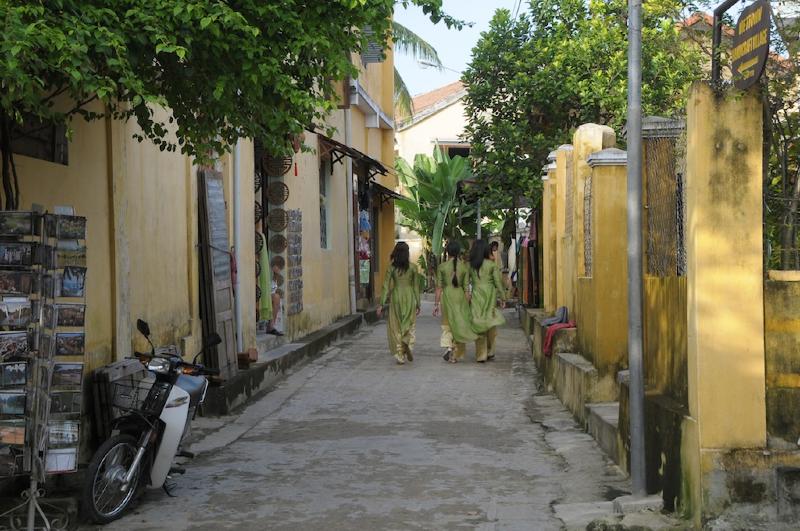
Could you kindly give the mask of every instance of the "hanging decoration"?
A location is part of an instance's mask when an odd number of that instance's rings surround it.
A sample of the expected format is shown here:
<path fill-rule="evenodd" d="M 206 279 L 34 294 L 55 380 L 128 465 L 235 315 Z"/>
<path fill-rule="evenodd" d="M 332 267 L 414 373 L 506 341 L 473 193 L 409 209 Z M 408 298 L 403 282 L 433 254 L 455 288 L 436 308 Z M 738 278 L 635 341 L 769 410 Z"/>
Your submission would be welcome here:
<path fill-rule="evenodd" d="M 270 183 L 267 189 L 267 194 L 269 203 L 275 205 L 282 205 L 288 200 L 289 194 L 289 187 L 284 183 L 279 181 L 275 181 Z"/>
<path fill-rule="evenodd" d="M 274 234 L 270 239 L 269 244 L 269 248 L 273 253 L 278 254 L 284 252 L 288 244 L 287 240 L 284 236 L 279 234 Z"/>
<path fill-rule="evenodd" d="M 288 215 L 286 211 L 280 208 L 270 209 L 267 219 L 267 223 L 270 230 L 277 232 L 283 231 L 287 227 L 288 223 Z"/>
<path fill-rule="evenodd" d="M 284 257 L 280 255 L 277 255 L 272 258 L 271 262 L 271 266 L 273 267 L 277 267 L 279 270 L 283 270 L 285 267 L 285 261 Z"/>
<path fill-rule="evenodd" d="M 285 175 L 292 167 L 292 157 L 273 157 L 265 154 L 262 160 L 262 165 L 268 176 L 277 177 Z"/>

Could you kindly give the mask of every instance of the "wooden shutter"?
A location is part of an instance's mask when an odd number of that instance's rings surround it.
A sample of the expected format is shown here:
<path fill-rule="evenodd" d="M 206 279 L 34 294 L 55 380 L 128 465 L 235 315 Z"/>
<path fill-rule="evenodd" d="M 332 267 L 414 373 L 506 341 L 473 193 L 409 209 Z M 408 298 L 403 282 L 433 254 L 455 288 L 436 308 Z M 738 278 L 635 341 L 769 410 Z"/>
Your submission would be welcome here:
<path fill-rule="evenodd" d="M 222 344 L 206 350 L 205 361 L 207 365 L 220 369 L 220 378 L 228 380 L 237 373 L 236 331 L 233 302 L 233 288 L 231 274 L 227 217 L 221 173 L 206 169 L 199 172 L 199 217 L 201 301 L 201 313 L 204 339 L 216 331 L 222 339 Z"/>

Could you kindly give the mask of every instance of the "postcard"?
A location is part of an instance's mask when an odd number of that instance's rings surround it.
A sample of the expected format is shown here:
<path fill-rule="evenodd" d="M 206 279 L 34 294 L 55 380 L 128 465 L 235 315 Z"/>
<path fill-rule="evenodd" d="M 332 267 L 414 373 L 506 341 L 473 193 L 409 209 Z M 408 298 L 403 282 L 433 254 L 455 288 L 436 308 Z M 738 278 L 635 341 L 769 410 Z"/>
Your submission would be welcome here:
<path fill-rule="evenodd" d="M 63 240 L 80 240 L 85 239 L 86 227 L 86 217 L 67 215 L 51 215 L 46 215 L 46 220 L 45 224 L 47 229 L 48 236 L 57 238 Z"/>
<path fill-rule="evenodd" d="M 12 211 L 0 211 L 0 235 L 5 236 L 12 236 L 33 235 L 35 226 L 35 217 L 32 212 Z"/>
<path fill-rule="evenodd" d="M 86 267 L 86 247 L 68 248 L 59 247 L 54 250 L 54 259 L 53 268 L 59 269 L 71 266 L 80 267 Z"/>
<path fill-rule="evenodd" d="M 26 354 L 30 351 L 27 331 L 20 331 L 16 332 L 0 332 L 0 360 L 5 360 L 11 357 L 18 356 L 22 356 Z"/>
<path fill-rule="evenodd" d="M 57 333 L 55 342 L 56 346 L 56 356 L 74 356 L 83 355 L 85 350 L 85 334 L 82 332 L 64 332 L 62 333 Z"/>
<path fill-rule="evenodd" d="M 84 326 L 85 318 L 85 304 L 59 304 L 50 307 L 49 313 L 46 305 L 43 325 L 50 328 L 55 328 L 59 326 L 66 327 L 80 327 Z"/>
<path fill-rule="evenodd" d="M 32 315 L 32 306 L 30 300 L 24 298 L 15 300 L 4 298 L 0 303 L 0 327 L 15 330 L 26 330 L 31 321 Z"/>
<path fill-rule="evenodd" d="M 76 470 L 77 464 L 77 457 L 78 451 L 76 446 L 71 448 L 64 448 L 52 449 L 47 452 L 45 468 L 46 472 L 53 473 L 64 472 L 68 472 Z"/>
<path fill-rule="evenodd" d="M 0 271 L 0 294 L 25 295 L 30 295 L 33 290 L 33 273 L 28 271 Z"/>
<path fill-rule="evenodd" d="M 56 448 L 69 448 L 78 446 L 79 432 L 79 421 L 75 420 L 58 420 L 56 421 L 51 421 L 48 426 L 48 443 L 50 451 Z"/>
<path fill-rule="evenodd" d="M 29 266 L 33 264 L 33 250 L 34 244 L 29 242 L 2 242 L 0 245 L 0 266 Z"/>
<path fill-rule="evenodd" d="M 65 297 L 84 297 L 85 292 L 86 267 L 66 266 L 61 279 L 60 296 Z"/>
<path fill-rule="evenodd" d="M 79 389 L 81 388 L 84 364 L 82 363 L 55 363 L 52 370 L 52 377 L 51 384 L 52 388 L 57 389 L 74 388 Z"/>
<path fill-rule="evenodd" d="M 17 446 L 21 446 L 25 444 L 26 424 L 26 419 L 4 419 L 0 421 L 0 444 Z"/>
<path fill-rule="evenodd" d="M 6 388 L 9 387 L 17 387 L 24 386 L 27 381 L 28 366 L 26 362 L 13 362 L 9 363 L 0 363 L 0 387 Z"/>
<path fill-rule="evenodd" d="M 0 392 L 0 415 L 24 415 L 27 397 L 25 391 L 10 391 L 4 390 Z"/>
<path fill-rule="evenodd" d="M 81 391 L 55 391 L 50 394 L 50 414 L 69 415 L 79 415 L 81 412 Z"/>

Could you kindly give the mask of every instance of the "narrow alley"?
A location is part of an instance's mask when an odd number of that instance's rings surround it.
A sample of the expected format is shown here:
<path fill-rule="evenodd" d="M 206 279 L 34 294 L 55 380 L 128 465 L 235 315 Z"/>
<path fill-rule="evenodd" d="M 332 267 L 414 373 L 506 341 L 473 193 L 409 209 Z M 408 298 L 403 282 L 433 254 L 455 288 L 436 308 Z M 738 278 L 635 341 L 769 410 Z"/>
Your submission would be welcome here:
<path fill-rule="evenodd" d="M 235 417 L 197 420 L 197 456 L 177 482 L 172 498 L 160 492 L 150 495 L 128 515 L 112 525 L 114 529 L 162 529 L 168 519 L 170 529 L 342 529 L 498 529 L 541 530 L 586 525 L 593 515 L 610 511 L 610 501 L 629 490 L 628 483 L 554 397 L 537 393 L 537 378 L 526 340 L 511 309 L 505 312 L 509 323 L 500 333 L 496 363 L 476 364 L 471 348 L 464 363 L 453 365 L 442 362 L 439 346 L 439 320 L 430 317 L 432 306 L 427 302 L 418 321 L 417 344 L 414 363 L 397 367 L 387 350 L 385 322 L 361 328 L 357 334 L 332 346 L 323 356 L 295 371 L 272 391 Z"/>

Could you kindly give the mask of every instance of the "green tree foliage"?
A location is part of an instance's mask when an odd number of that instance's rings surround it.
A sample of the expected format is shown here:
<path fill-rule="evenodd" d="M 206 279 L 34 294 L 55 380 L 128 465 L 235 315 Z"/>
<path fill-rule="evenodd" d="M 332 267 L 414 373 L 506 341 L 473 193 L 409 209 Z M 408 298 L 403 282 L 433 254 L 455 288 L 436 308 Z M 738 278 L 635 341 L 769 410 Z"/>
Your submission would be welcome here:
<path fill-rule="evenodd" d="M 401 215 L 398 223 L 412 230 L 421 236 L 435 259 L 441 258 L 444 241 L 454 239 L 461 240 L 469 236 L 470 222 L 474 213 L 473 207 L 465 202 L 460 191 L 461 183 L 472 176 L 468 160 L 459 156 L 451 158 L 437 146 L 432 156 L 421 154 L 416 155 L 412 168 L 403 158 L 396 158 L 396 170 L 401 184 L 410 197 L 406 199 L 394 201 Z"/>
<path fill-rule="evenodd" d="M 622 0 L 530 0 L 528 11 L 514 20 L 508 10 L 498 10 L 473 51 L 473 60 L 462 78 L 468 88 L 465 100 L 468 121 L 467 132 L 480 185 L 473 189 L 496 208 L 510 207 L 514 197 L 523 196 L 536 200 L 540 192 L 542 167 L 550 150 L 570 140 L 572 132 L 580 124 L 590 122 L 610 125 L 619 132 L 624 125 L 627 105 L 627 41 L 626 2 Z M 670 115 L 683 107 L 687 85 L 700 75 L 699 54 L 680 39 L 678 24 L 682 4 L 677 0 L 645 0 L 643 22 L 643 114 Z"/>
<path fill-rule="evenodd" d="M 393 20 L 393 43 L 395 52 L 410 55 L 413 59 L 426 61 L 440 68 L 442 64 L 437 52 L 433 46 L 417 34 L 405 26 Z M 396 117 L 407 117 L 413 113 L 412 97 L 402 77 L 395 67 L 394 76 L 394 104 Z"/>
<path fill-rule="evenodd" d="M 32 117 L 46 123 L 67 124 L 76 113 L 92 120 L 106 115 L 118 119 L 135 118 L 142 131 L 141 139 L 148 138 L 165 150 L 178 150 L 197 158 L 224 151 L 240 137 L 260 138 L 268 149 L 277 152 L 288 150 L 288 136 L 321 119 L 336 105 L 332 82 L 358 74 L 350 54 L 361 52 L 371 38 L 385 44 L 390 36 L 394 0 L 331 0 L 317 3 L 294 0 L 187 1 L 165 0 L 5 0 L 0 3 L 0 17 L 5 21 L 0 46 L 0 105 L 5 163 L 13 124 Z M 401 0 L 399 6 L 418 5 L 434 21 L 456 26 L 460 22 L 441 11 L 441 0 Z M 154 118 L 154 105 L 170 109 L 169 123 L 162 123 Z M 104 112 L 90 112 L 85 105 L 99 99 Z M 6 197 L 6 208 L 15 207 L 13 198 Z M 175 129 L 175 141 L 168 133 L 168 128 Z"/>
<path fill-rule="evenodd" d="M 771 43 L 774 54 L 768 63 L 764 94 L 767 111 L 766 115 L 765 140 L 769 148 L 767 155 L 767 171 L 764 176 L 765 206 L 765 237 L 768 243 L 767 267 L 779 269 L 800 269 L 800 251 L 798 247 L 798 229 L 800 225 L 800 114 L 800 41 L 800 18 L 782 18 L 778 13 L 773 13 L 774 22 Z M 800 2 L 796 1 L 781 2 L 781 7 L 790 12 L 797 12 Z"/>

